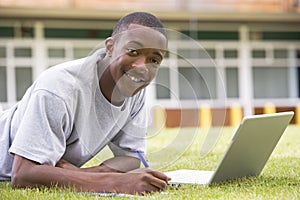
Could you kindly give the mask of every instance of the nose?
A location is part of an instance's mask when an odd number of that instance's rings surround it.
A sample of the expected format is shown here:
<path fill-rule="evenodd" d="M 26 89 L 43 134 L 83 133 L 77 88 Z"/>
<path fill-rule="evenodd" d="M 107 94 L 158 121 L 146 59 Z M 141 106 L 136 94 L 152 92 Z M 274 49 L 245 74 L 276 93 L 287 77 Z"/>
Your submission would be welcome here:
<path fill-rule="evenodd" d="M 141 73 L 148 73 L 147 62 L 146 56 L 141 55 L 140 57 L 139 55 L 133 63 L 132 66 L 133 68 L 138 70 Z"/>

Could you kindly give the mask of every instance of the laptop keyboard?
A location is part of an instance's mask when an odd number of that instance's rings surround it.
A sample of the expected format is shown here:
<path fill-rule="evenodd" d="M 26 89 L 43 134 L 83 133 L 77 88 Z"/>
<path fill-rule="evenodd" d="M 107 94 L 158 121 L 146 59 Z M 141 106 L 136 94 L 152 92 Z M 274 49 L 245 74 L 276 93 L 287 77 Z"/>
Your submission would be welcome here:
<path fill-rule="evenodd" d="M 208 171 L 190 170 L 176 170 L 178 171 L 174 171 L 166 172 L 164 173 L 173 180 L 169 181 L 169 184 L 208 184 L 214 172 L 215 171 Z"/>

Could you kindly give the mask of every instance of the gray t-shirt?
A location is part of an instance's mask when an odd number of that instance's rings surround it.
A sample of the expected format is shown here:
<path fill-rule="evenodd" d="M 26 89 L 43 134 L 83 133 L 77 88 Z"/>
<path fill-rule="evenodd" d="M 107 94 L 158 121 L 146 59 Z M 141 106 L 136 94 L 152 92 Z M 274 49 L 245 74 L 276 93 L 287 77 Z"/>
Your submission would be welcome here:
<path fill-rule="evenodd" d="M 115 156 L 129 156 L 136 157 L 135 150 L 145 151 L 146 126 L 145 91 L 143 90 L 132 97 L 127 98 L 121 106 L 114 106 L 103 96 L 99 87 L 99 77 L 98 62 L 106 55 L 102 48 L 86 58 L 64 63 L 51 68 L 42 73 L 34 83 L 26 92 L 22 100 L 10 109 L 0 114 L 0 180 L 10 180 L 13 160 L 13 154 L 17 154 L 28 159 L 38 163 L 53 166 L 62 158 L 77 166 L 81 166 L 89 160 L 107 145 L 109 146 Z"/>

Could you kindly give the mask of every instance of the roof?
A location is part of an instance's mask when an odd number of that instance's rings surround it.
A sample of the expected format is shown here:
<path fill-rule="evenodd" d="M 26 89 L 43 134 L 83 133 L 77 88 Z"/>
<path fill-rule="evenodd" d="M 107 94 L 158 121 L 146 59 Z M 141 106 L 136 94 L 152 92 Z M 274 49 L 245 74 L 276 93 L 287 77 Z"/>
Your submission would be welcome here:
<path fill-rule="evenodd" d="M 285 13 L 252 13 L 230 12 L 196 12 L 186 11 L 182 11 L 165 11 L 151 12 L 162 20 L 167 21 L 187 21 L 191 20 L 204 21 L 216 21 L 220 22 L 225 21 L 236 21 L 245 22 L 249 21 L 254 22 L 287 22 L 300 23 L 300 13 L 295 12 Z M 130 11 L 110 10 L 86 9 L 72 8 L 74 9 L 68 8 L 61 9 L 47 8 L 40 9 L 36 8 L 28 8 L 6 7 L 0 7 L 0 18 L 15 18 L 48 19 L 73 19 L 96 20 L 116 20 L 128 13 Z"/>

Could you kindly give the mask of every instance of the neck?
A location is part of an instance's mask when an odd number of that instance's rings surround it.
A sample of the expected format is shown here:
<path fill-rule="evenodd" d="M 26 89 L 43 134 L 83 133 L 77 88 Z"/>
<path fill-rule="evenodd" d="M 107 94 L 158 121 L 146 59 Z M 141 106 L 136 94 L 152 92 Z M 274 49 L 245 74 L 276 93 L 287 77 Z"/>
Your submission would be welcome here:
<path fill-rule="evenodd" d="M 120 92 L 116 85 L 115 81 L 114 81 L 110 71 L 109 60 L 109 59 L 106 55 L 98 64 L 98 69 L 99 83 L 100 89 L 104 97 L 111 103 L 116 106 L 118 106 L 122 105 L 125 99 L 125 98 Z"/>

